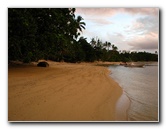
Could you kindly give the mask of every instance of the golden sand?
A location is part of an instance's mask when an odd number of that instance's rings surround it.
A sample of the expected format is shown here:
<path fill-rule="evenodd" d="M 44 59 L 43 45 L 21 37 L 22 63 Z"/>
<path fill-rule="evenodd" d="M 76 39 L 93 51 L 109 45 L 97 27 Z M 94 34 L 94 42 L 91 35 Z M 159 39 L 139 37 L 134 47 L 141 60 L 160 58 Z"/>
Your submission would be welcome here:
<path fill-rule="evenodd" d="M 9 67 L 8 72 L 8 120 L 11 121 L 112 121 L 116 120 L 116 115 L 115 106 L 118 99 L 122 94 L 122 90 L 119 86 L 114 80 L 109 77 L 109 72 L 107 68 L 100 66 L 96 66 L 92 63 L 85 63 L 77 64 L 63 63 L 49 62 L 50 67 L 46 68 L 33 66 L 21 66 Z"/>

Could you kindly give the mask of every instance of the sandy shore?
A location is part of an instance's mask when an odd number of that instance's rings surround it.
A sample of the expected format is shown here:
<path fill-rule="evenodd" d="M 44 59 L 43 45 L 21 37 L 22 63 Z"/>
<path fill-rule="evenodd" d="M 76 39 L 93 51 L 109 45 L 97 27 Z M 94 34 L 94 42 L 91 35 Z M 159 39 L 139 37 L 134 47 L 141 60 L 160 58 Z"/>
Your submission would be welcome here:
<path fill-rule="evenodd" d="M 115 108 L 117 100 L 119 99 L 122 94 L 122 90 L 116 82 L 108 76 L 109 72 L 107 68 L 100 66 L 94 66 L 94 64 L 83 63 L 79 64 L 59 63 L 49 62 L 50 66 L 51 67 L 45 68 L 33 66 L 21 66 L 9 67 L 8 74 L 8 120 L 11 121 L 113 121 L 117 120 L 116 112 Z"/>

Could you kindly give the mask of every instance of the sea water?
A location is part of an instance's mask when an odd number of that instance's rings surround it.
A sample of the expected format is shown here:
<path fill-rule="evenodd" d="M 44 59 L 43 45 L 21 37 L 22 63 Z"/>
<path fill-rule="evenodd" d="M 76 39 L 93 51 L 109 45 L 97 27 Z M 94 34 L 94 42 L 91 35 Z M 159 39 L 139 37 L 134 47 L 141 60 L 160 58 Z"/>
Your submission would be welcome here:
<path fill-rule="evenodd" d="M 153 64 L 149 64 L 142 68 L 136 67 L 113 66 L 111 66 L 108 68 L 112 71 L 111 72 L 110 76 L 116 81 L 117 81 L 122 88 L 124 92 L 124 94 L 128 97 L 130 101 L 130 105 L 127 111 L 128 120 L 131 121 L 159 121 L 159 110 L 158 112 L 159 106 L 159 96 L 158 73 L 158 63 L 151 63 Z"/>

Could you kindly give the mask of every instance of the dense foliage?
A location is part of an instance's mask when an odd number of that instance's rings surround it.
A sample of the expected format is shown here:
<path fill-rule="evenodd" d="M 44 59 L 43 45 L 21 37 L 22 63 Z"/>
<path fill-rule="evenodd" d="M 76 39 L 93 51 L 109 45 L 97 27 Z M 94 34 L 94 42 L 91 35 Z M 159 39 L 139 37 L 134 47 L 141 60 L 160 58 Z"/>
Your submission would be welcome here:
<path fill-rule="evenodd" d="M 68 8 L 70 9 L 65 8 L 61 9 L 62 8 L 54 9 L 45 8 L 31 9 L 25 9 L 27 8 L 21 9 L 22 8 L 18 9 L 13 8 L 15 9 L 9 9 L 8 12 L 8 20 L 9 24 L 8 28 L 9 42 L 8 50 L 9 54 L 9 60 L 21 60 L 25 62 L 36 61 L 42 58 L 49 59 L 49 58 L 53 60 L 60 61 L 67 56 L 68 56 L 73 53 L 68 52 L 72 51 L 73 43 L 76 42 L 77 37 L 80 35 L 80 31 L 85 28 L 84 27 L 85 23 L 81 21 L 83 17 L 79 16 L 76 19 L 74 14 L 75 10 L 74 8 Z"/>
<path fill-rule="evenodd" d="M 82 22 L 83 18 L 80 16 L 75 17 L 75 8 L 42 8 L 9 8 L 8 11 L 8 60 L 17 60 L 22 61 L 27 63 L 33 61 L 37 61 L 40 59 L 48 59 L 56 61 L 76 62 L 80 62 L 84 61 L 91 62 L 98 60 L 99 61 L 131 61 L 129 60 L 138 61 L 157 61 L 159 57 L 155 54 L 152 54 L 144 52 L 140 53 L 121 53 L 117 51 L 119 49 L 115 45 L 108 42 L 102 43 L 102 41 L 98 39 L 93 38 L 89 44 L 86 39 L 87 38 L 81 37 L 80 38 L 82 29 L 86 29 L 85 28 L 86 23 Z"/>

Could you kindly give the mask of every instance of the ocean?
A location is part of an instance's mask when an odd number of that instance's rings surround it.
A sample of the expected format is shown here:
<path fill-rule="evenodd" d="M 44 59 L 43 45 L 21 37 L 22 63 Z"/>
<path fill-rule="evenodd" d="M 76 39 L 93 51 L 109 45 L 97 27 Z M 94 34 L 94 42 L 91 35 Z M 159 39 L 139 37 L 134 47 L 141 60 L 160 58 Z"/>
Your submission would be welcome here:
<path fill-rule="evenodd" d="M 123 91 L 124 91 L 123 96 L 125 95 L 129 98 L 130 102 L 130 106 L 128 107 L 127 112 L 128 121 L 137 121 L 144 122 L 148 121 L 157 122 L 159 121 L 159 92 L 158 75 L 158 64 L 157 62 L 155 63 L 151 63 L 142 68 L 136 67 L 126 67 L 117 65 L 113 66 L 110 66 L 109 68 L 111 72 L 110 76 L 122 87 Z"/>

